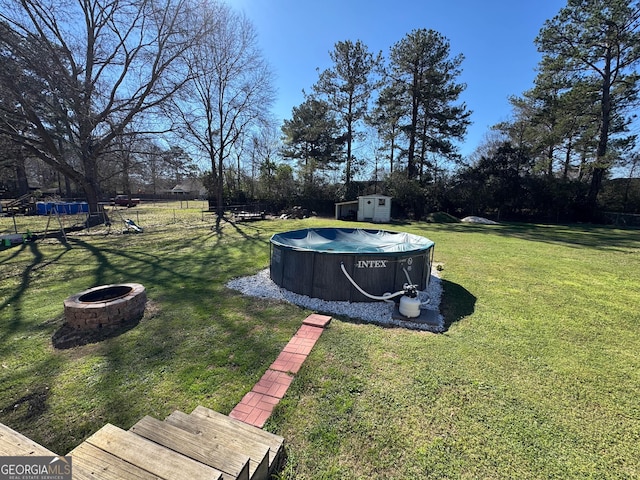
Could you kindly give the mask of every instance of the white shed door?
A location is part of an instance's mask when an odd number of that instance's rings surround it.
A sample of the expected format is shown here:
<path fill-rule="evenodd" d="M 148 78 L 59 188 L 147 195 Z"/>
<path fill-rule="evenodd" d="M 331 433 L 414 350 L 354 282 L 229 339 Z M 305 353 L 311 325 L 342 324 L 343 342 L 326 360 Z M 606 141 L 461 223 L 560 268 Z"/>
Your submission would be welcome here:
<path fill-rule="evenodd" d="M 369 198 L 368 198 L 364 200 L 363 217 L 366 221 L 367 220 L 373 219 L 375 208 L 375 199 Z"/>

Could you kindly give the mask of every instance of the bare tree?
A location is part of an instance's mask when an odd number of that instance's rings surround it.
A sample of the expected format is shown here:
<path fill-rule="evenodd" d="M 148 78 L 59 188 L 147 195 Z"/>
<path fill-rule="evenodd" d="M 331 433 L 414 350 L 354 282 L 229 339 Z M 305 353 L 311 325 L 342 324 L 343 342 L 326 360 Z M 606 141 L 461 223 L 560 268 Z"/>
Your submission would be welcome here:
<path fill-rule="evenodd" d="M 264 170 L 268 178 L 276 167 L 275 161 L 278 155 L 279 150 L 281 147 L 281 142 L 276 125 L 272 123 L 254 134 L 251 139 L 250 158 L 251 198 L 255 198 L 256 183 L 258 182 L 258 174 Z"/>
<path fill-rule="evenodd" d="M 100 162 L 117 137 L 133 132 L 138 134 L 158 131 L 158 122 L 150 121 L 150 115 L 164 102 L 178 91 L 188 79 L 189 71 L 182 62 L 185 52 L 199 39 L 204 23 L 194 21 L 195 0 L 84 0 L 73 2 L 62 0 L 0 0 L 0 55 L 4 67 L 0 73 L 0 85 L 19 108 L 19 115 L 0 114 L 0 132 L 9 135 L 28 150 L 69 178 L 83 189 L 92 212 L 96 211 L 101 192 L 99 178 Z"/>
<path fill-rule="evenodd" d="M 188 66 L 192 79 L 185 94 L 173 102 L 173 118 L 179 119 L 178 128 L 182 133 L 184 139 L 191 142 L 211 163 L 211 179 L 207 182 L 211 198 L 215 199 L 217 216 L 216 229 L 224 215 L 224 177 L 225 162 L 242 139 L 254 128 L 268 120 L 268 112 L 273 102 L 274 92 L 272 84 L 272 74 L 257 45 L 257 39 L 254 27 L 246 17 L 225 4 L 212 2 L 203 5 L 200 16 L 208 22 L 207 33 L 196 47 L 191 50 L 188 59 Z"/>

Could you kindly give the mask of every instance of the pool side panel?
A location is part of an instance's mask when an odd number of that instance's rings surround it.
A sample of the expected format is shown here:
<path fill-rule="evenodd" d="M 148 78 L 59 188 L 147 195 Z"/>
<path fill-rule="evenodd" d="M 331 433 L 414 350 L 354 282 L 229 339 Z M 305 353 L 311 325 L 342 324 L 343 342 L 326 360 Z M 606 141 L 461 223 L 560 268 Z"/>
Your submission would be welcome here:
<path fill-rule="evenodd" d="M 353 268 L 354 259 L 353 255 L 339 254 L 315 253 L 315 268 L 313 274 L 304 280 L 308 282 L 312 285 L 312 292 L 310 296 L 327 300 L 336 301 L 346 301 L 350 300 L 352 287 L 348 280 L 344 275 L 341 269 L 341 262 L 343 262 L 348 272 Z"/>
<path fill-rule="evenodd" d="M 276 284 L 292 292 L 331 301 L 369 302 L 373 300 L 359 292 L 349 281 L 342 271 L 340 264 L 344 264 L 347 271 L 354 280 L 363 290 L 372 295 L 381 296 L 387 293 L 394 293 L 401 290 L 407 279 L 403 269 L 407 270 L 412 283 L 417 284 L 419 289 L 423 290 L 427 287 L 430 276 L 433 247 L 417 251 L 369 253 L 365 254 L 333 253 L 305 250 L 273 244 L 270 267 L 270 276 Z"/>
<path fill-rule="evenodd" d="M 386 254 L 378 254 L 374 255 L 363 255 L 357 256 L 352 277 L 359 286 L 366 292 L 372 295 L 381 296 L 387 293 L 394 293 L 398 290 L 395 286 L 395 277 L 394 273 L 396 268 L 397 256 Z M 354 288 L 351 301 L 357 302 L 374 301 L 361 293 Z"/>
<path fill-rule="evenodd" d="M 283 254 L 283 250 L 281 247 L 271 244 L 270 269 L 270 277 L 276 285 L 282 286 L 283 280 L 283 276 L 284 262 L 282 258 Z"/>
<path fill-rule="evenodd" d="M 311 296 L 311 286 L 306 279 L 309 275 L 313 276 L 313 252 L 299 251 L 288 249 L 281 249 L 280 261 L 282 262 L 282 277 L 280 286 L 295 293 Z"/>
<path fill-rule="evenodd" d="M 426 281 L 428 277 L 428 250 L 417 254 L 402 256 L 404 257 L 398 259 L 397 268 L 395 276 L 395 285 L 400 288 L 408 281 L 404 270 L 406 269 L 412 284 L 418 285 L 418 290 L 424 290 L 427 285 Z"/>

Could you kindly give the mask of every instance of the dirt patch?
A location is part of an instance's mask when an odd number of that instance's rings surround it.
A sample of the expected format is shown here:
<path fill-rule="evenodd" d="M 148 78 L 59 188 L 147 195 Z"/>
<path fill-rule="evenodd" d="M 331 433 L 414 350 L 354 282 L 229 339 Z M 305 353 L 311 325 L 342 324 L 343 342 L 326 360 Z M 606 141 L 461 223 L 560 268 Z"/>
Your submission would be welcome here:
<path fill-rule="evenodd" d="M 43 414 L 48 409 L 46 404 L 50 390 L 45 385 L 13 401 L 8 405 L 3 406 L 0 410 L 0 414 L 9 418 L 14 422 L 21 422 L 33 420 Z"/>

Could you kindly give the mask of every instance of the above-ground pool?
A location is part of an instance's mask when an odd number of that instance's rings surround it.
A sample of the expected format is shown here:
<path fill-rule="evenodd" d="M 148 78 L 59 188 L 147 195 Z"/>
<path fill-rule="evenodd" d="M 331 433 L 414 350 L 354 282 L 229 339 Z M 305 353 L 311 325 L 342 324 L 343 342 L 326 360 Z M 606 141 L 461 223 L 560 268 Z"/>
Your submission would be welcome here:
<path fill-rule="evenodd" d="M 314 228 L 284 232 L 273 235 L 271 241 L 270 277 L 277 285 L 295 293 L 330 301 L 369 302 L 373 300 L 359 292 L 343 272 L 342 264 L 347 273 L 360 288 L 371 295 L 379 296 L 400 291 L 408 281 L 407 275 L 419 290 L 424 290 L 429 283 L 433 253 L 434 242 L 421 236 L 402 232 L 345 228 Z"/>

